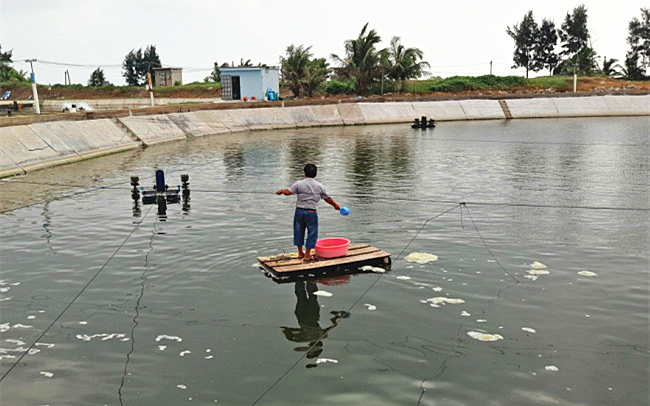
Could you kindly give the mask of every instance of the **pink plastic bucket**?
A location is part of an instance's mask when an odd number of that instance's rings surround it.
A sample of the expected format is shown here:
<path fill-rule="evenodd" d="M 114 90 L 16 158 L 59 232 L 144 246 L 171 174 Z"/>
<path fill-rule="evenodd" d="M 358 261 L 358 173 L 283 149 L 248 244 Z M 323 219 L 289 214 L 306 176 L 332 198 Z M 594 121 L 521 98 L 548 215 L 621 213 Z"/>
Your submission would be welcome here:
<path fill-rule="evenodd" d="M 346 256 L 348 252 L 348 248 L 350 244 L 350 240 L 343 238 L 326 238 L 317 240 L 315 250 L 317 256 L 323 258 L 335 258 L 339 257 Z"/>

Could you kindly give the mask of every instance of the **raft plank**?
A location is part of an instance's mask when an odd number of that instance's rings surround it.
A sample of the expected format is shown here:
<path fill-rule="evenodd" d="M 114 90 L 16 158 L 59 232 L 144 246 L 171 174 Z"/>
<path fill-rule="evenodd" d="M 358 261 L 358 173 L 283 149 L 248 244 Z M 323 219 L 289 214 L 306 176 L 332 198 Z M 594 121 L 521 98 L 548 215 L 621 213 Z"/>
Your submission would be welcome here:
<path fill-rule="evenodd" d="M 357 243 L 351 243 L 348 248 L 348 251 L 358 249 L 365 248 L 370 246 L 369 244 Z"/>
<path fill-rule="evenodd" d="M 273 271 L 280 274 L 295 272 L 299 271 L 314 270 L 321 268 L 325 268 L 349 264 L 390 257 L 390 253 L 379 250 L 368 253 L 337 258 L 320 260 L 318 261 L 285 266 L 276 267 L 272 268 Z"/>
<path fill-rule="evenodd" d="M 303 264 L 303 259 L 282 259 L 274 261 L 264 261 L 260 260 L 263 264 L 269 267 L 276 268 L 288 266 L 295 265 Z M 373 252 L 379 251 L 379 249 L 365 244 L 351 249 L 349 248 L 347 257 L 351 257 L 359 255 L 366 254 Z M 314 262 L 320 263 L 330 260 L 325 258 L 321 258 Z M 334 260 L 339 258 L 333 258 Z"/>

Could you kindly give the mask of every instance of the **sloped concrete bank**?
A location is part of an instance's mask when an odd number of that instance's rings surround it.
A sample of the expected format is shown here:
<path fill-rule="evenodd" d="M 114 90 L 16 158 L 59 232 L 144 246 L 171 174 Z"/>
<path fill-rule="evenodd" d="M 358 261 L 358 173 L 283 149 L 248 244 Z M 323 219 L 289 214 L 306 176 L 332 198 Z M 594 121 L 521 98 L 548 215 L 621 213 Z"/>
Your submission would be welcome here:
<path fill-rule="evenodd" d="M 7 127 L 0 127 L 0 177 L 12 176 L 43 168 L 159 143 L 207 135 L 225 134 L 235 132 L 303 127 L 397 123 L 411 123 L 414 118 L 424 116 L 440 121 L 524 118 L 593 117 L 602 116 L 650 116 L 650 95 L 604 96 L 494 100 L 462 100 L 371 103 L 367 102 L 291 107 L 275 107 L 250 109 L 204 110 L 191 112 L 77 121 L 57 121 Z"/>

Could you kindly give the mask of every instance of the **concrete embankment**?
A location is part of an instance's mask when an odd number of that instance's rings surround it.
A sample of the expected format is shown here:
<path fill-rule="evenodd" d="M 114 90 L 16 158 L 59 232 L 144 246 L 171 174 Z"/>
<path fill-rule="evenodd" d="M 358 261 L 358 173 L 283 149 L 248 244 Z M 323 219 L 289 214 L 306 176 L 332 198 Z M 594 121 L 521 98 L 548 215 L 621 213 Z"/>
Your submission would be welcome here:
<path fill-rule="evenodd" d="M 490 119 L 582 117 L 611 116 L 650 116 L 650 95 L 629 96 L 602 96 L 555 98 L 538 98 L 495 100 L 457 100 L 371 103 L 367 102 L 281 107 L 211 110 L 205 110 L 177 113 L 106 118 L 82 121 L 57 121 L 5 127 L 0 127 L 0 177 L 11 176 L 46 167 L 85 159 L 163 142 L 207 135 L 225 134 L 234 132 L 302 127 L 396 123 L 411 123 L 414 118 L 424 116 L 440 121 Z"/>
<path fill-rule="evenodd" d="M 128 98 L 126 99 L 90 99 L 84 100 L 59 100 L 53 99 L 43 101 L 41 105 L 41 111 L 46 112 L 60 112 L 67 108 L 71 108 L 72 106 L 90 109 L 93 111 L 100 111 L 122 109 L 132 109 L 148 107 L 152 104 L 150 98 Z M 219 103 L 223 101 L 219 98 L 208 99 L 202 98 L 154 98 L 154 106 L 163 106 L 172 104 L 195 103 Z"/>

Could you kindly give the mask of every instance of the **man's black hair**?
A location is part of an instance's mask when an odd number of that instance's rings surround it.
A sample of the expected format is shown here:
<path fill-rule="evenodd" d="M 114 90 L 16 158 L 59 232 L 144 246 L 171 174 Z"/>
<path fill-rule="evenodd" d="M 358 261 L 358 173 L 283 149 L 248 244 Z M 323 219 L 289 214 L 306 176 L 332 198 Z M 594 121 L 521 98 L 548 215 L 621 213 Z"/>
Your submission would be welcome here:
<path fill-rule="evenodd" d="M 316 165 L 312 164 L 313 163 L 309 163 L 305 165 L 304 170 L 305 176 L 311 178 L 315 178 L 317 174 L 317 169 Z"/>

